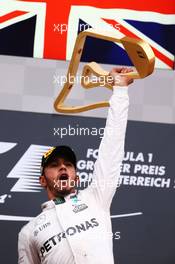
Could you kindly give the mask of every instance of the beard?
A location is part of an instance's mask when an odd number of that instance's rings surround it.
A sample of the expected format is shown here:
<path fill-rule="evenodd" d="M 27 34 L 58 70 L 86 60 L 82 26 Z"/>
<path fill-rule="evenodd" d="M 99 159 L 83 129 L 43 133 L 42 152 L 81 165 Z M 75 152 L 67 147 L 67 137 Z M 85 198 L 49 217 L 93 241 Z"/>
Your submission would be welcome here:
<path fill-rule="evenodd" d="M 69 180 L 63 181 L 64 180 L 59 180 L 59 179 L 55 181 L 55 182 L 51 180 L 46 177 L 45 178 L 47 183 L 47 187 L 52 194 L 56 197 L 61 196 L 63 197 L 71 193 L 72 189 L 74 189 L 76 187 L 76 183 L 75 180 L 71 180 L 74 182 L 74 185 L 69 185 Z M 66 185 L 64 184 L 63 183 L 63 182 L 67 184 Z M 61 187 L 60 189 L 60 186 L 63 186 L 63 188 Z"/>
<path fill-rule="evenodd" d="M 63 197 L 70 194 L 72 189 L 67 189 L 63 190 L 59 190 L 55 191 L 55 196 L 57 197 L 61 197 L 59 196 Z"/>

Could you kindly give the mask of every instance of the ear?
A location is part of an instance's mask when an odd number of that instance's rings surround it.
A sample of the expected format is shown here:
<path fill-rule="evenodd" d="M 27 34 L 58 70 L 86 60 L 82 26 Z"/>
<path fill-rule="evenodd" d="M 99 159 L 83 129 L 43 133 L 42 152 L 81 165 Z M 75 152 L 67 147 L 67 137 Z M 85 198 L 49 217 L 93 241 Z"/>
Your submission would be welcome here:
<path fill-rule="evenodd" d="M 78 183 L 80 180 L 78 175 L 77 174 L 75 179 L 76 183 Z"/>
<path fill-rule="evenodd" d="M 46 179 L 44 175 L 41 175 L 39 179 L 41 186 L 45 188 L 47 187 L 47 183 Z"/>

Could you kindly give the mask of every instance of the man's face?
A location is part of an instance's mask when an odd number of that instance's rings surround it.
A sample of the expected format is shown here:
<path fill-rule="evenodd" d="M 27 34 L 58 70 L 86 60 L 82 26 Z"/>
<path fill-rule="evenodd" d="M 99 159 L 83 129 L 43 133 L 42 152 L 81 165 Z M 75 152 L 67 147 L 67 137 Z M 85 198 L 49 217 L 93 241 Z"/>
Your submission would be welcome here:
<path fill-rule="evenodd" d="M 44 175 L 40 177 L 45 177 L 46 186 L 47 191 L 51 192 L 53 196 L 57 197 L 58 196 L 64 196 L 70 193 L 75 187 L 77 179 L 76 175 L 76 171 L 74 165 L 69 161 L 65 159 L 60 158 L 56 158 L 48 164 L 44 169 Z"/>

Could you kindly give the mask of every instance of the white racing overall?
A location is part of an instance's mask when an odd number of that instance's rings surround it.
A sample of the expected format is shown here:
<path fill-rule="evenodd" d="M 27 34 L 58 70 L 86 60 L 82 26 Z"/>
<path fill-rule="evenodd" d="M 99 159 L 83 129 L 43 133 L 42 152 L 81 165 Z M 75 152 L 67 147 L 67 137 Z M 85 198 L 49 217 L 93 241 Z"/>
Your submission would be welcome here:
<path fill-rule="evenodd" d="M 110 206 L 117 187 L 117 180 L 120 174 L 120 167 L 124 154 L 124 146 L 129 100 L 127 87 L 114 87 L 113 94 L 110 100 L 110 106 L 106 123 L 105 132 L 99 148 L 98 160 L 95 163 L 93 175 L 93 182 L 84 190 L 78 191 L 74 194 L 66 195 L 64 203 L 58 199 L 56 202 L 52 200 L 47 202 L 42 205 L 43 209 L 42 213 L 22 228 L 19 234 L 18 249 L 19 256 L 18 263 L 31 264 L 36 264 L 40 263 L 47 264 L 114 264 L 113 254 L 112 233 L 110 214 Z"/>

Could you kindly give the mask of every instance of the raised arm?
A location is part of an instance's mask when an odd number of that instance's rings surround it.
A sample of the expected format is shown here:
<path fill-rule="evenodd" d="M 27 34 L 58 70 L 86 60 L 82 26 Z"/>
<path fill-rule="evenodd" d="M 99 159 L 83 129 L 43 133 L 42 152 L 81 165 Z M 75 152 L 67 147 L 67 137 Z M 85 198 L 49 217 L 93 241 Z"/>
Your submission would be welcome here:
<path fill-rule="evenodd" d="M 117 80 L 114 84 L 113 93 L 110 100 L 110 107 L 108 113 L 105 130 L 105 132 L 100 145 L 99 150 L 98 158 L 95 164 L 94 172 L 93 177 L 93 181 L 90 188 L 93 192 L 96 198 L 101 204 L 104 209 L 107 210 L 109 209 L 114 195 L 116 190 L 117 185 L 117 181 L 120 174 L 120 165 L 123 159 L 124 153 L 124 147 L 126 128 L 127 122 L 129 101 L 128 92 L 128 85 L 134 81 L 128 77 L 123 77 L 119 76 L 119 73 L 123 73 L 131 71 L 131 69 L 121 68 L 116 68 L 112 70 L 111 75 Z"/>

